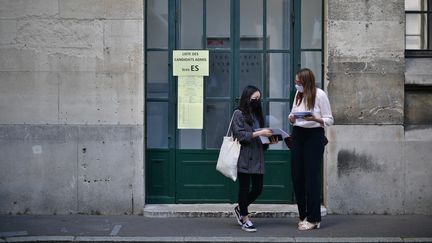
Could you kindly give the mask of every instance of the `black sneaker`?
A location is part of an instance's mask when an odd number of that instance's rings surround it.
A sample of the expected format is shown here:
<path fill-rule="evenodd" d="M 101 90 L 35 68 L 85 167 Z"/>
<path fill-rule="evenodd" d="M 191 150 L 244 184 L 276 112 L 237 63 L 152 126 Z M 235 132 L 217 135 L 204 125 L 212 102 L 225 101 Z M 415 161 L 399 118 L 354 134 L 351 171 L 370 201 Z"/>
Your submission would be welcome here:
<path fill-rule="evenodd" d="M 247 232 L 256 232 L 257 230 L 253 225 L 251 221 L 248 220 L 247 222 L 243 224 L 242 229 Z"/>
<path fill-rule="evenodd" d="M 244 223 L 242 218 L 240 214 L 239 208 L 237 205 L 234 209 L 235 214 L 237 221 L 240 226 L 243 226 Z"/>

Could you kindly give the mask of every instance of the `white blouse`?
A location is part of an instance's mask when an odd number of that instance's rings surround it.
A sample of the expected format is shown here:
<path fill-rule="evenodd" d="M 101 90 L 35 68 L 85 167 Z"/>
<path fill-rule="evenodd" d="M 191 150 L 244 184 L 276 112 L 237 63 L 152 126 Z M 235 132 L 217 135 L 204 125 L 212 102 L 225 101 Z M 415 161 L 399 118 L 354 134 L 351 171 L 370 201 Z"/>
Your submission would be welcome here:
<path fill-rule="evenodd" d="M 305 99 L 303 96 L 302 102 L 298 105 L 296 105 L 296 99 L 298 91 L 295 96 L 294 101 L 291 112 L 288 117 L 293 116 L 292 112 L 304 112 L 309 111 L 313 113 L 316 118 L 320 118 L 324 121 L 324 126 L 329 126 L 333 124 L 334 120 L 332 114 L 329 100 L 326 94 L 322 89 L 316 88 L 316 96 L 315 105 L 313 111 L 307 109 L 305 103 Z M 301 118 L 297 118 L 293 125 L 306 128 L 313 128 L 323 126 L 319 122 L 311 121 L 307 121 Z"/>

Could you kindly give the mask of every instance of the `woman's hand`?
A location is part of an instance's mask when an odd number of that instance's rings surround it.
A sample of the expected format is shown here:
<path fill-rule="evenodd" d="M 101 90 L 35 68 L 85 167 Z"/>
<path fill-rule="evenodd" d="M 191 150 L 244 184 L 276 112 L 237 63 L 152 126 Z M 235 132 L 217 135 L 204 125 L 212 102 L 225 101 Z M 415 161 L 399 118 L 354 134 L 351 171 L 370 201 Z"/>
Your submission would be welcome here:
<path fill-rule="evenodd" d="M 317 118 L 313 115 L 309 115 L 311 116 L 305 116 L 303 119 L 307 121 L 313 121 L 317 122 L 321 124 L 323 124 L 323 120 L 321 118 Z"/>
<path fill-rule="evenodd" d="M 268 137 L 272 136 L 272 132 L 271 130 L 267 128 L 264 128 L 259 131 L 260 132 L 259 136 L 263 136 Z"/>
<path fill-rule="evenodd" d="M 271 136 L 270 138 L 269 136 L 270 144 L 277 144 L 279 142 L 277 138 L 275 136 Z"/>
<path fill-rule="evenodd" d="M 289 120 L 290 123 L 293 124 L 295 123 L 296 119 L 296 117 L 295 116 L 291 114 L 291 115 L 288 116 Z"/>

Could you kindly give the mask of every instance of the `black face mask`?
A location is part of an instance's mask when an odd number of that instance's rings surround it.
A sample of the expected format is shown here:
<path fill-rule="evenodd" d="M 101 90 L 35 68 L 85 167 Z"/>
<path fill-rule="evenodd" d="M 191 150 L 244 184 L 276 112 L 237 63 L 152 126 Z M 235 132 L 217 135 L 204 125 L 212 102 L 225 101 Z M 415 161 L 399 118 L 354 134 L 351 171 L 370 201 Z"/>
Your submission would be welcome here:
<path fill-rule="evenodd" d="M 259 99 L 252 99 L 249 104 L 252 109 L 256 110 L 260 108 L 261 108 L 261 100 Z"/>

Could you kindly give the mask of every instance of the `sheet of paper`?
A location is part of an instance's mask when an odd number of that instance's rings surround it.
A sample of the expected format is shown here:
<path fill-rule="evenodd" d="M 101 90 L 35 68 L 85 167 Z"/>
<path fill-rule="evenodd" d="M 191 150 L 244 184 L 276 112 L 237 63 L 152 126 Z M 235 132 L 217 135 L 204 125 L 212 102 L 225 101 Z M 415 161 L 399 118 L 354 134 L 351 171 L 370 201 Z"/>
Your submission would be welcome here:
<path fill-rule="evenodd" d="M 173 76 L 209 76 L 209 50 L 173 50 Z"/>
<path fill-rule="evenodd" d="M 273 135 L 272 136 L 276 138 L 278 141 L 282 141 L 283 140 L 290 135 L 281 129 L 277 128 L 270 128 L 268 129 L 272 130 Z M 259 136 L 260 139 L 263 144 L 270 144 L 270 141 L 269 137 L 261 136 Z M 258 131 L 262 129 L 260 129 L 255 129 L 255 131 Z"/>
<path fill-rule="evenodd" d="M 177 110 L 178 117 L 178 129 L 203 129 L 203 91 L 204 93 L 203 84 L 203 76 L 178 76 L 178 112 Z"/>

